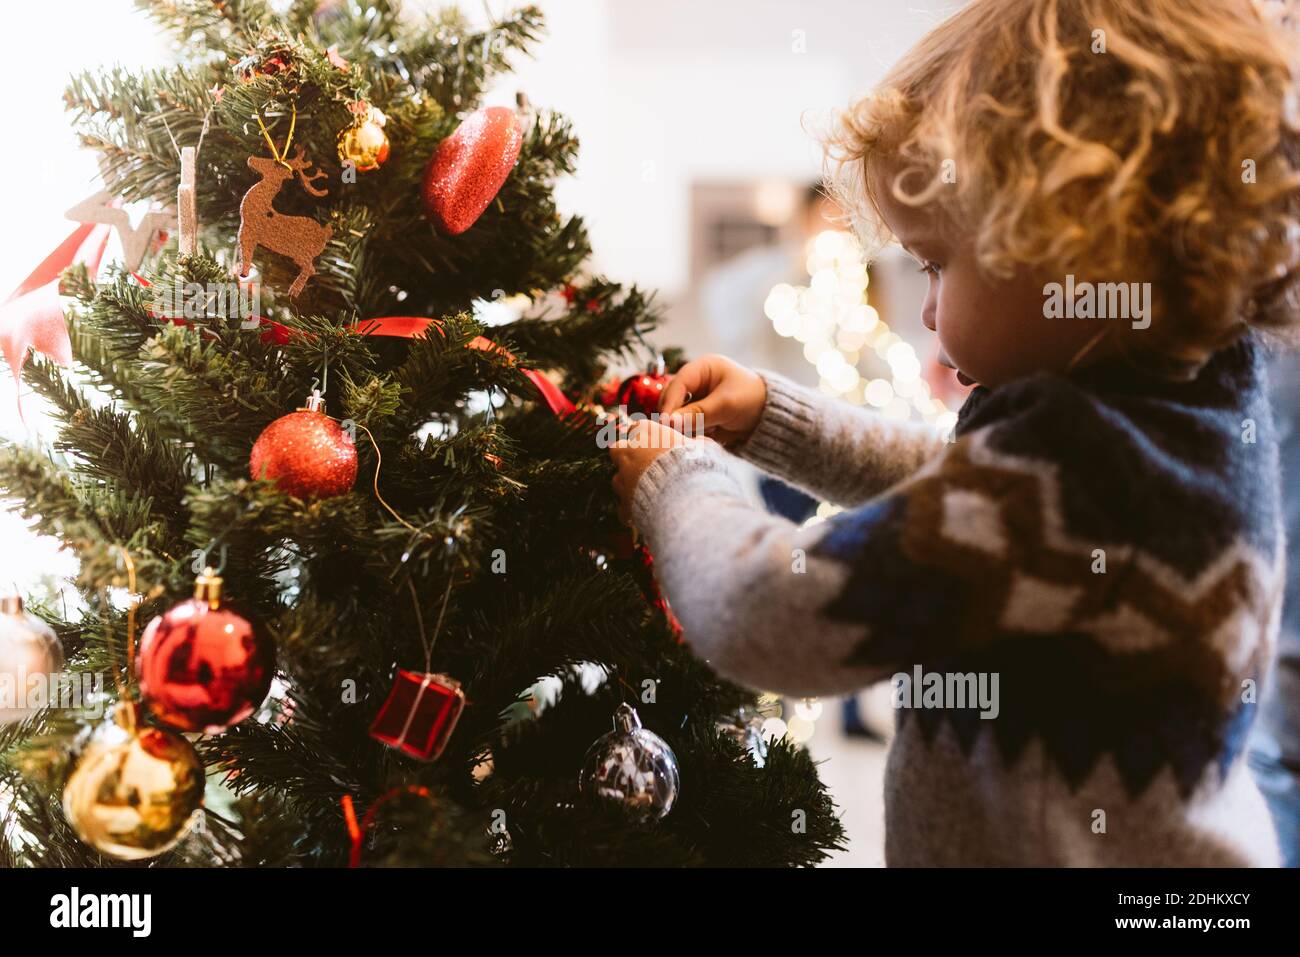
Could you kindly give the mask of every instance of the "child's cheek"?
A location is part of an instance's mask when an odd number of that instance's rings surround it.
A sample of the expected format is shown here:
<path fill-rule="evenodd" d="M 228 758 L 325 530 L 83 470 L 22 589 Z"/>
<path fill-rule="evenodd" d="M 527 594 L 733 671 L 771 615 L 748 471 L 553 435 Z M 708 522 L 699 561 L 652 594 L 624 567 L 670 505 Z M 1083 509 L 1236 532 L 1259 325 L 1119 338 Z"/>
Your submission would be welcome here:
<path fill-rule="evenodd" d="M 958 370 L 984 384 L 991 384 L 990 380 L 999 377 L 999 357 L 1002 351 L 1003 332 L 997 306 L 987 299 L 981 284 L 971 282 L 969 277 L 954 269 L 947 269 L 935 283 L 935 325 L 940 342 L 948 358 Z"/>
<path fill-rule="evenodd" d="M 981 384 L 992 387 L 1021 376 L 1059 367 L 1057 341 L 1066 330 L 1056 328 L 1044 318 L 1041 285 L 1027 277 L 989 283 L 975 267 L 945 270 L 940 290 L 938 324 L 940 340 L 957 368 Z"/>

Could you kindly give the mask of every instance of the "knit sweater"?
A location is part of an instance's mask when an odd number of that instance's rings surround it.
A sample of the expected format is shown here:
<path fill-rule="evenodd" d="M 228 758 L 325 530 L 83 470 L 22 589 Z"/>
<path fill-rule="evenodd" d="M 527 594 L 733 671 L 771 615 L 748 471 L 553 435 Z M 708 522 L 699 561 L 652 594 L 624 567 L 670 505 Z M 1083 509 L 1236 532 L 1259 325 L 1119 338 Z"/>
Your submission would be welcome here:
<path fill-rule="evenodd" d="M 1276 447 L 1259 346 L 1245 339 L 1213 357 L 1193 381 L 1172 383 L 1112 363 L 1064 375 L 1039 374 L 968 397 L 950 442 L 925 425 L 892 420 L 764 374 L 768 395 L 757 429 L 736 452 L 757 466 L 846 510 L 825 521 L 800 527 L 749 504 L 718 445 L 700 441 L 659 455 L 637 484 L 631 514 L 653 554 L 661 584 L 693 650 L 723 676 L 754 687 L 797 696 L 835 695 L 889 679 L 898 709 L 885 783 L 887 865 L 1159 866 L 1277 865 L 1279 859 L 1268 811 L 1245 765 L 1243 747 L 1277 632 L 1284 572 Z"/>

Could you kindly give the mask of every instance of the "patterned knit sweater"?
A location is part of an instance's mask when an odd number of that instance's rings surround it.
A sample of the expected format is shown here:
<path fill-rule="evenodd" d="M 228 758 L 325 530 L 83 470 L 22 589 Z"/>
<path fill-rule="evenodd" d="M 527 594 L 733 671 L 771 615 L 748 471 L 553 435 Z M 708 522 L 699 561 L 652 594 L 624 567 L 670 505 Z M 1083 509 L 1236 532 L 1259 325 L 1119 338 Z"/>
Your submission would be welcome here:
<path fill-rule="evenodd" d="M 1242 750 L 1277 632 L 1283 580 L 1277 456 L 1259 346 L 1247 339 L 1216 355 L 1193 381 L 1172 383 L 1112 365 L 1061 375 L 1040 374 L 969 397 L 950 443 L 921 424 L 898 422 L 765 375 L 768 397 L 758 427 L 738 453 L 761 468 L 847 509 L 823 523 L 800 527 L 748 504 L 721 448 L 705 441 L 662 454 L 645 472 L 634 493 L 633 514 L 688 642 L 719 674 L 750 686 L 803 697 L 841 693 L 890 679 L 899 711 L 886 774 L 886 857 L 888 865 L 1169 866 L 1277 865 L 1279 858 L 1267 809 L 1246 767 Z M 977 679 L 998 700 L 974 700 Z"/>

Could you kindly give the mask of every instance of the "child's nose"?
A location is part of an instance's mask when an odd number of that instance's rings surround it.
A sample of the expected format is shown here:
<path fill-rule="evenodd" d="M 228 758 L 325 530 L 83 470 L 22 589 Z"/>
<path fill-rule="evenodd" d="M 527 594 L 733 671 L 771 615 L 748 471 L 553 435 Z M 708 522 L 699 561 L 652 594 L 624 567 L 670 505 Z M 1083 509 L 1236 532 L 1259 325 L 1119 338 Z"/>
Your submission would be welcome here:
<path fill-rule="evenodd" d="M 932 280 L 923 303 L 921 319 L 924 326 L 931 331 L 936 331 L 937 324 L 936 320 L 937 312 L 937 296 L 934 282 Z"/>

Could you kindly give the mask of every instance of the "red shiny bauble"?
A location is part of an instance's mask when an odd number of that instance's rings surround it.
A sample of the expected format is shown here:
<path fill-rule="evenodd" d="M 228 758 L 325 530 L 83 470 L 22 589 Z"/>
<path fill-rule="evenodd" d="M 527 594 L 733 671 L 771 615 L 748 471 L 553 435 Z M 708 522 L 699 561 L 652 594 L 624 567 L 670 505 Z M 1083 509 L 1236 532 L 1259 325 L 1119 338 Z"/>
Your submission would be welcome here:
<path fill-rule="evenodd" d="M 142 700 L 150 712 L 161 721 L 183 731 L 217 733 L 251 716 L 268 695 L 275 668 L 274 644 L 261 628 L 215 598 L 196 598 L 182 602 L 149 623 L 141 639 L 137 667 Z"/>
<path fill-rule="evenodd" d="M 672 376 L 666 373 L 647 371 L 625 379 L 619 388 L 617 396 L 618 404 L 626 407 L 629 414 L 639 414 L 647 416 L 658 412 L 663 392 Z"/>
<path fill-rule="evenodd" d="M 319 411 L 301 409 L 273 421 L 255 441 L 250 457 L 250 473 L 253 479 L 271 479 L 282 492 L 304 499 L 319 499 L 344 494 L 352 488 L 357 477 L 358 463 L 355 444 L 337 422 Z"/>
<path fill-rule="evenodd" d="M 523 136 L 515 111 L 505 107 L 486 107 L 471 113 L 452 134 L 439 144 L 426 170 L 422 188 L 422 198 L 427 213 L 442 232 L 456 236 L 470 228 L 496 196 L 514 166 L 522 146 Z"/>

